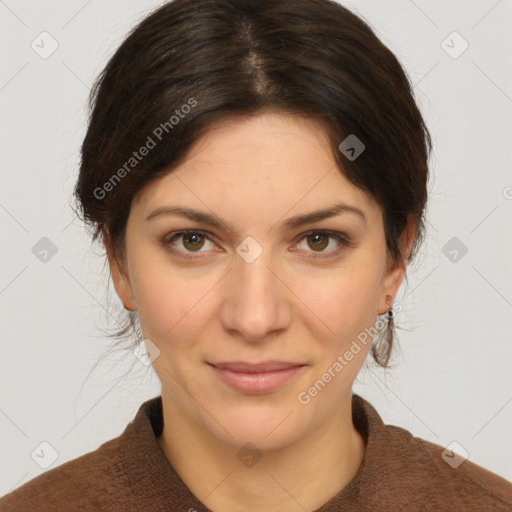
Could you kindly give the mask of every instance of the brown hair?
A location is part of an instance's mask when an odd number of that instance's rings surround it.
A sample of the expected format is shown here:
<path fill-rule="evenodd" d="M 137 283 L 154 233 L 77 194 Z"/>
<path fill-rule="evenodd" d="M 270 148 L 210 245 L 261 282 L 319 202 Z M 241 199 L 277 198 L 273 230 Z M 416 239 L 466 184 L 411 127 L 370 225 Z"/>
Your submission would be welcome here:
<path fill-rule="evenodd" d="M 369 193 L 382 208 L 388 256 L 393 263 L 404 264 L 398 241 L 409 220 L 416 222 L 415 240 L 408 261 L 412 260 L 425 235 L 424 215 L 427 198 L 428 161 L 431 149 L 430 136 L 414 99 L 412 85 L 397 59 L 362 19 L 333 0 L 174 0 L 155 10 L 132 29 L 96 80 L 89 99 L 90 116 L 88 129 L 81 150 L 81 167 L 75 191 L 79 214 L 93 230 L 93 239 L 109 240 L 116 255 L 122 259 L 126 224 L 133 196 L 150 182 L 170 172 L 184 160 L 191 145 L 216 123 L 234 117 L 246 117 L 272 111 L 312 118 L 322 123 L 331 142 L 333 154 L 341 172 L 356 186 Z M 394 327 L 391 320 L 385 338 L 372 346 L 373 357 L 380 366 L 388 365 L 394 338 Z M 355 160 L 340 151 L 339 146 L 351 133 L 364 143 L 365 149 Z M 125 326 L 114 335 L 121 339 L 135 327 L 136 314 L 129 314 Z"/>

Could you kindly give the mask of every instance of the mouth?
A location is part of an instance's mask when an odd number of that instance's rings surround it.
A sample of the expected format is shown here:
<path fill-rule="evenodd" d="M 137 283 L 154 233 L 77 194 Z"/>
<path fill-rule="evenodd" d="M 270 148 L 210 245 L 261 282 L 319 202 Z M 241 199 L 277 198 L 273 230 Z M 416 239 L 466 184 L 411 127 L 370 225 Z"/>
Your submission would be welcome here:
<path fill-rule="evenodd" d="M 301 363 L 294 363 L 279 361 L 268 361 L 256 364 L 243 362 L 230 362 L 208 363 L 214 373 L 223 383 L 240 392 L 248 394 L 266 394 L 275 391 L 290 381 L 300 373 L 302 372 L 306 365 Z"/>

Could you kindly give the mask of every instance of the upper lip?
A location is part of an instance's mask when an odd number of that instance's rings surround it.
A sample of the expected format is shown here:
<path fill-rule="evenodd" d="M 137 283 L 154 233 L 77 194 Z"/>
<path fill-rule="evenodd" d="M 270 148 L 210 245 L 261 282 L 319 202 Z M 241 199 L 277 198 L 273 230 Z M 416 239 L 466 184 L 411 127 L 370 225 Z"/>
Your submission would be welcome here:
<path fill-rule="evenodd" d="M 210 363 L 208 363 L 218 368 L 221 368 L 236 372 L 253 373 L 274 371 L 288 369 L 295 367 L 305 366 L 304 364 L 300 363 L 287 362 L 275 360 L 271 360 L 258 363 L 250 363 L 241 361 Z"/>

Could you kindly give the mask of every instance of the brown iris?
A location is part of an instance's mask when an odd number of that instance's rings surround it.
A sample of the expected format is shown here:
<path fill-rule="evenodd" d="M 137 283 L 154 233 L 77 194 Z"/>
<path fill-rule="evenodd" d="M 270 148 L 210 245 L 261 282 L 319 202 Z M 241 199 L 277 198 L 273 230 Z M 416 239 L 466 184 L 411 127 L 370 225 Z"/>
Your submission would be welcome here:
<path fill-rule="evenodd" d="M 186 249 L 191 251 L 195 251 L 202 248 L 204 244 L 204 236 L 200 234 L 195 233 L 183 234 L 183 244 Z"/>
<path fill-rule="evenodd" d="M 316 249 L 323 250 L 328 245 L 328 241 L 329 237 L 327 235 L 321 234 L 312 234 L 307 237 L 308 243 L 309 244 L 310 240 L 313 240 L 314 246 L 309 246 L 312 248 L 316 250 Z"/>

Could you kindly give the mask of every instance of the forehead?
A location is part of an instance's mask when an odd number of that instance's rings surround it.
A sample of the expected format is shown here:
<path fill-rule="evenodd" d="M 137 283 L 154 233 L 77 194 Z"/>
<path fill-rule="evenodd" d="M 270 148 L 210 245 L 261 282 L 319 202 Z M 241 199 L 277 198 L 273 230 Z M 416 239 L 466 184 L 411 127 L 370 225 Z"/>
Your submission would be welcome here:
<path fill-rule="evenodd" d="M 180 166 L 180 170 L 194 166 L 199 162 L 209 159 L 214 163 L 230 162 L 243 163 L 246 171 L 257 170 L 251 164 L 259 166 L 263 163 L 265 168 L 274 162 L 288 166 L 302 162 L 305 157 L 308 164 L 313 158 L 317 167 L 334 163 L 328 138 L 324 128 L 318 121 L 288 114 L 272 113 L 267 113 L 245 119 L 239 118 L 224 120 L 215 125 L 191 146 L 186 161 Z"/>
<path fill-rule="evenodd" d="M 248 209 L 254 214 L 255 209 L 272 219 L 312 210 L 343 202 L 356 205 L 367 212 L 369 217 L 377 213 L 374 201 L 366 192 L 354 186 L 341 172 L 333 156 L 330 142 L 325 131 L 320 123 L 312 120 L 279 114 L 265 114 L 256 117 L 224 121 L 213 127 L 191 147 L 185 160 L 168 174 L 147 186 L 138 194 L 134 203 L 147 215 L 151 210 L 167 204 L 193 205 L 233 219 L 239 217 Z"/>

